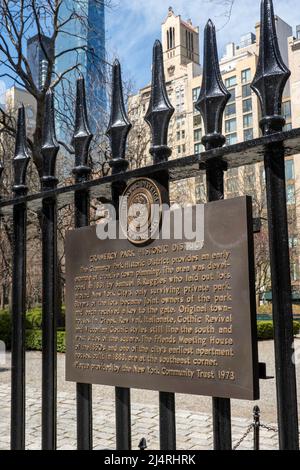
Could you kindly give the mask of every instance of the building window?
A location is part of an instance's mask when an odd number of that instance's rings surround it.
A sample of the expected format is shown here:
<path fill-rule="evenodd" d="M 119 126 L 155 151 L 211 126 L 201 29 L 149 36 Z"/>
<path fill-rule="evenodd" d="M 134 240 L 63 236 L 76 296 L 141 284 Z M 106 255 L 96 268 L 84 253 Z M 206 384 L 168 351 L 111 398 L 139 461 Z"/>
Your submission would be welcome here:
<path fill-rule="evenodd" d="M 245 85 L 243 85 L 242 88 L 242 96 L 243 98 L 247 98 L 247 97 L 251 96 L 251 88 L 249 84 Z"/>
<path fill-rule="evenodd" d="M 251 69 L 246 69 L 241 72 L 241 79 L 242 83 L 247 83 L 251 81 Z"/>
<path fill-rule="evenodd" d="M 180 132 L 181 131 L 177 131 L 176 135 L 177 141 L 180 140 L 181 135 Z"/>
<path fill-rule="evenodd" d="M 228 173 L 226 183 L 227 192 L 230 193 L 238 193 L 239 187 L 239 175 L 238 168 L 232 168 L 232 169 L 228 171 Z"/>
<path fill-rule="evenodd" d="M 202 135 L 202 129 L 195 129 L 194 132 L 194 141 L 196 142 L 201 141 Z"/>
<path fill-rule="evenodd" d="M 201 116 L 199 113 L 197 116 L 196 114 L 193 118 L 193 123 L 194 127 L 198 127 L 201 126 Z"/>
<path fill-rule="evenodd" d="M 292 130 L 292 123 L 288 123 L 284 126 L 283 131 L 288 131 Z"/>
<path fill-rule="evenodd" d="M 227 105 L 225 109 L 225 117 L 230 116 L 236 114 L 236 104 L 234 103 Z"/>
<path fill-rule="evenodd" d="M 290 180 L 294 179 L 294 161 L 292 160 L 286 160 L 285 163 L 285 172 L 286 180 Z"/>
<path fill-rule="evenodd" d="M 253 129 L 252 128 L 244 130 L 244 141 L 252 140 L 253 138 Z"/>
<path fill-rule="evenodd" d="M 194 115 L 199 115 L 200 113 L 198 109 L 196 107 L 196 103 L 194 103 L 193 106 L 193 111 Z"/>
<path fill-rule="evenodd" d="M 206 202 L 206 188 L 204 183 L 202 182 L 198 184 L 197 183 L 196 190 L 196 202 L 198 203 L 202 203 Z"/>
<path fill-rule="evenodd" d="M 228 88 L 236 86 L 237 84 L 236 76 L 231 76 L 233 77 L 230 77 L 226 79 L 225 80 L 225 84 L 226 88 Z"/>
<path fill-rule="evenodd" d="M 182 153 L 185 154 L 186 152 L 186 146 L 184 143 L 182 146 Z"/>
<path fill-rule="evenodd" d="M 203 145 L 200 143 L 196 143 L 194 146 L 194 153 L 197 154 L 201 153 L 203 150 Z"/>
<path fill-rule="evenodd" d="M 253 119 L 252 114 L 248 114 L 243 116 L 243 127 L 245 128 L 252 127 L 253 123 Z"/>
<path fill-rule="evenodd" d="M 236 97 L 236 88 L 231 88 L 233 89 L 227 90 L 229 91 L 231 95 L 228 101 L 228 103 L 233 103 L 231 102 L 235 101 Z"/>
<path fill-rule="evenodd" d="M 287 121 L 291 119 L 291 102 L 289 101 L 282 103 L 282 114 L 283 116 L 286 120 Z"/>
<path fill-rule="evenodd" d="M 185 139 L 185 130 L 182 130 L 181 134 L 181 138 L 184 139 Z"/>
<path fill-rule="evenodd" d="M 287 198 L 287 204 L 291 205 L 295 204 L 295 188 L 294 184 L 288 184 L 286 188 Z"/>
<path fill-rule="evenodd" d="M 243 113 L 251 112 L 252 110 L 252 98 L 244 100 L 243 101 Z"/>
<path fill-rule="evenodd" d="M 255 171 L 253 167 L 253 166 L 249 167 L 245 167 L 244 172 L 244 180 L 245 190 L 248 192 L 252 191 L 255 187 Z"/>
<path fill-rule="evenodd" d="M 298 263 L 292 263 L 291 266 L 291 277 L 292 281 L 297 281 L 299 278 L 299 267 Z"/>
<path fill-rule="evenodd" d="M 297 247 L 298 243 L 298 239 L 297 236 L 294 235 L 294 236 L 289 237 L 289 248 L 293 248 Z"/>
<path fill-rule="evenodd" d="M 237 143 L 237 133 L 231 133 L 233 134 L 226 135 L 226 139 L 227 145 L 232 145 Z"/>
<path fill-rule="evenodd" d="M 175 29 L 176 28 L 172 27 L 167 31 L 167 48 L 170 49 L 174 48 L 175 46 Z"/>
<path fill-rule="evenodd" d="M 198 99 L 200 92 L 200 87 L 196 87 L 198 88 L 194 88 L 192 91 L 193 102 L 196 102 Z"/>
<path fill-rule="evenodd" d="M 230 119 L 225 121 L 225 133 L 231 133 L 236 131 L 236 119 Z"/>
<path fill-rule="evenodd" d="M 181 152 L 181 145 L 178 145 L 177 148 L 177 153 L 180 154 Z"/>

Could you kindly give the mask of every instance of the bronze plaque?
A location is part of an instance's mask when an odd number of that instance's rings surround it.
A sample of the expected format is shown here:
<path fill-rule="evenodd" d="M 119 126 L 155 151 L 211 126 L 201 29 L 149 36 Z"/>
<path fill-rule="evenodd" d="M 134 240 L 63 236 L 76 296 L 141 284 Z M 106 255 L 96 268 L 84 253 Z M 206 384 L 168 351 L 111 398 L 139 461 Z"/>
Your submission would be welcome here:
<path fill-rule="evenodd" d="M 126 239 L 104 240 L 97 239 L 95 226 L 69 231 L 66 241 L 66 295 L 67 307 L 66 322 L 67 340 L 66 363 L 66 380 L 77 382 L 212 396 L 253 400 L 259 398 L 255 299 L 251 200 L 248 196 L 204 204 L 204 243 L 175 239 L 173 225 L 170 239 L 158 239 L 145 246 L 136 245 Z"/>

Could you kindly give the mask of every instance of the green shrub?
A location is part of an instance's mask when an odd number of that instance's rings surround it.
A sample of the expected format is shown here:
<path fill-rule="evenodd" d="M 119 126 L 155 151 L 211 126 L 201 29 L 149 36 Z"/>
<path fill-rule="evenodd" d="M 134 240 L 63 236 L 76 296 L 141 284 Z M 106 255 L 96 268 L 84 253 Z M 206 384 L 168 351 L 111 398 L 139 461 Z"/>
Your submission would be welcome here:
<path fill-rule="evenodd" d="M 29 344 L 35 346 L 29 349 L 38 350 L 42 350 L 41 330 L 42 318 L 41 307 L 37 307 L 29 310 L 26 314 L 26 320 L 25 324 L 26 332 L 26 338 L 29 337 L 31 342 Z M 4 341 L 8 350 L 11 348 L 11 341 L 12 321 L 11 314 L 8 309 L 3 309 L 5 310 L 0 310 L 0 340 Z M 64 331 L 64 327 L 58 327 L 57 337 L 58 351 L 60 352 L 64 352 L 65 348 Z M 37 335 L 32 334 L 36 330 Z M 27 344 L 27 338 L 26 340 L 26 346 Z"/>
<path fill-rule="evenodd" d="M 42 324 L 42 308 L 41 306 L 37 306 L 37 307 L 32 308 L 26 312 L 26 318 L 30 326 L 29 325 L 28 329 L 37 328 L 41 328 Z"/>
<path fill-rule="evenodd" d="M 42 327 L 42 306 L 38 306 L 31 309 L 26 312 L 26 317 L 28 324 L 27 328 L 29 329 L 34 328 L 41 329 Z M 61 309 L 62 323 L 63 324 L 59 328 L 64 328 L 65 322 L 65 306 L 63 305 Z"/>
<path fill-rule="evenodd" d="M 258 321 L 257 324 L 258 339 L 261 340 L 265 340 L 272 339 L 274 338 L 274 334 L 273 321 Z M 300 330 L 300 322 L 294 320 L 293 325 L 293 329 L 294 335 L 298 334 Z"/>
<path fill-rule="evenodd" d="M 7 349 L 10 349 L 11 345 L 11 316 L 8 310 L 5 309 L 0 311 L 0 340 L 4 341 L 5 344 Z"/>
<path fill-rule="evenodd" d="M 26 330 L 26 349 L 29 350 L 41 351 L 42 349 L 42 330 L 36 329 L 32 329 L 30 330 Z M 65 351 L 65 332 L 63 331 L 58 331 L 57 334 L 57 352 L 61 352 L 64 353 Z"/>

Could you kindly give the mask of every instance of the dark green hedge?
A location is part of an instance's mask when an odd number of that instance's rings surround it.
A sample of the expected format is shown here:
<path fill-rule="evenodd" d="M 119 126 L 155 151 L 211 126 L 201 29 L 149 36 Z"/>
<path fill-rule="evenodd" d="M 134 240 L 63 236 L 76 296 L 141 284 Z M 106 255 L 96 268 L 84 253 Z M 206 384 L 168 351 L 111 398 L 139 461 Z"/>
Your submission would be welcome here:
<path fill-rule="evenodd" d="M 27 327 L 28 329 L 35 328 L 40 329 L 42 326 L 42 307 L 38 306 L 27 311 L 26 314 Z M 65 306 L 62 306 L 61 312 L 62 314 L 62 325 L 63 323 L 62 329 L 65 324 Z"/>
<path fill-rule="evenodd" d="M 12 328 L 11 314 L 8 309 L 3 309 L 5 310 L 0 310 L 0 340 L 4 341 L 8 350 L 11 346 L 11 326 Z M 26 316 L 25 325 L 26 330 L 41 330 L 42 322 L 42 311 L 41 307 L 36 307 L 26 312 Z M 62 308 L 63 324 L 65 317 L 65 308 Z M 64 327 L 59 327 L 58 330 L 59 332 L 64 331 Z"/>
<path fill-rule="evenodd" d="M 258 337 L 259 340 L 264 340 L 273 339 L 274 337 L 274 333 L 273 322 L 271 321 L 258 321 L 257 323 Z M 293 327 L 294 335 L 298 334 L 300 330 L 300 322 L 294 321 L 293 323 Z"/>
<path fill-rule="evenodd" d="M 30 330 L 26 330 L 26 349 L 28 350 L 32 350 L 41 351 L 42 349 L 42 330 L 34 329 Z M 57 334 L 57 352 L 65 353 L 65 332 L 63 331 L 58 331 Z"/>

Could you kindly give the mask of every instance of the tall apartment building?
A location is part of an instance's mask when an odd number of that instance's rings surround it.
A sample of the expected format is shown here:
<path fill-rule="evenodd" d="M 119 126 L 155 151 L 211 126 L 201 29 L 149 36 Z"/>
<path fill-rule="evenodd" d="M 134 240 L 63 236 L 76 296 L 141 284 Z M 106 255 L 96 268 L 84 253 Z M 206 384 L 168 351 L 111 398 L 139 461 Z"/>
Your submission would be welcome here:
<path fill-rule="evenodd" d="M 167 90 L 175 112 L 170 124 L 169 135 L 169 144 L 172 148 L 172 158 L 182 157 L 203 151 L 201 140 L 204 130 L 202 119 L 195 106 L 201 88 L 202 76 L 199 54 L 199 29 L 193 25 L 191 20 L 185 21 L 169 7 L 168 15 L 161 28 Z M 259 125 L 261 115 L 258 100 L 250 87 L 257 66 L 259 49 L 260 23 L 256 23 L 254 32 L 245 33 L 238 44 L 231 43 L 227 45 L 225 53 L 220 59 L 220 67 L 223 80 L 231 95 L 224 114 L 223 132 L 229 145 L 261 136 Z M 284 61 L 291 68 L 292 75 L 284 91 L 282 112 L 286 119 L 286 129 L 300 126 L 300 25 L 294 38 L 292 28 L 280 18 L 276 16 L 276 26 L 280 50 Z M 295 252 L 292 261 L 292 280 L 296 291 L 300 291 L 300 275 L 299 271 L 300 249 L 300 174 L 300 156 L 286 158 L 287 198 L 290 220 L 294 220 L 290 225 L 290 248 Z M 252 195 L 254 203 L 254 210 L 257 216 L 263 217 L 266 210 L 264 170 L 262 163 L 228 171 L 225 177 L 225 197 L 232 197 L 242 194 Z M 144 153 L 143 162 L 147 162 L 150 139 L 148 131 L 142 122 L 149 103 L 150 84 L 129 99 L 129 114 L 134 126 L 132 134 L 133 144 L 137 149 L 137 137 L 143 135 L 144 145 L 140 147 Z M 206 188 L 205 177 L 198 177 L 180 182 L 173 188 L 174 199 L 180 198 L 182 202 L 204 202 L 206 198 Z M 143 127 L 143 132 L 134 130 Z"/>
<path fill-rule="evenodd" d="M 70 69 L 57 89 L 57 93 L 59 100 L 57 104 L 61 115 L 57 126 L 59 137 L 66 142 L 70 141 L 71 134 L 69 129 L 74 113 L 74 103 L 76 88 L 76 81 L 80 72 L 85 79 L 90 120 L 90 125 L 93 132 L 97 132 L 97 127 L 103 119 L 103 113 L 106 108 L 106 88 L 105 77 L 106 73 L 105 60 L 105 5 L 103 0 L 83 0 L 79 2 L 75 0 L 63 0 L 60 9 L 60 22 L 67 22 L 62 31 L 58 34 L 55 52 L 57 56 L 55 67 L 55 73 L 59 75 Z"/>
<path fill-rule="evenodd" d="M 51 39 L 44 35 L 38 36 L 40 35 L 35 35 L 27 40 L 27 57 L 28 61 L 35 85 L 41 90 L 45 83 L 47 68 L 48 63 L 46 58 L 46 54 L 51 51 L 52 45 Z"/>

